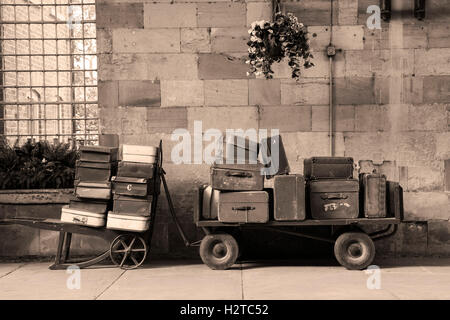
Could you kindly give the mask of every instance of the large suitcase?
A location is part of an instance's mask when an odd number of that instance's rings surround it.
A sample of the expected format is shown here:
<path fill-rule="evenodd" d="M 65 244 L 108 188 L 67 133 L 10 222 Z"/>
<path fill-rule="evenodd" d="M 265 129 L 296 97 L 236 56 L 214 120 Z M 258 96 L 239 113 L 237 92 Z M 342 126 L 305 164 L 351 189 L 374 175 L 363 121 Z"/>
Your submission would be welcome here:
<path fill-rule="evenodd" d="M 211 186 L 207 186 L 203 191 L 202 204 L 202 218 L 208 220 L 216 220 L 218 216 L 218 203 L 219 199 L 220 191 L 212 188 Z"/>
<path fill-rule="evenodd" d="M 394 217 L 398 219 L 403 220 L 403 190 L 399 183 L 391 181 L 387 181 L 387 203 L 388 209 L 387 209 L 389 217 Z"/>
<path fill-rule="evenodd" d="M 284 221 L 294 221 L 303 220 L 306 218 L 305 201 L 305 178 L 301 175 L 280 175 L 274 177 L 274 186 L 273 190 L 274 196 L 274 216 L 275 220 Z"/>
<path fill-rule="evenodd" d="M 130 145 L 122 145 L 122 161 L 144 163 L 151 164 L 155 163 L 157 159 L 158 149 L 157 147 L 148 146 Z"/>
<path fill-rule="evenodd" d="M 111 198 L 111 182 L 98 183 L 100 182 L 86 182 L 78 180 L 75 180 L 75 193 L 77 197 L 81 198 L 96 199 L 103 200 L 107 200 Z"/>
<path fill-rule="evenodd" d="M 365 217 L 370 218 L 377 218 L 386 217 L 386 176 L 382 174 L 370 173 L 363 173 L 359 175 L 360 187 L 360 192 L 362 208 L 362 212 Z"/>
<path fill-rule="evenodd" d="M 288 174 L 290 171 L 289 163 L 286 154 L 283 144 L 282 139 L 280 135 L 276 135 L 262 140 L 260 146 L 261 157 L 262 161 L 266 167 L 265 169 L 266 176 L 269 177 L 276 175 Z"/>
<path fill-rule="evenodd" d="M 106 214 L 106 213 L 108 209 L 108 201 L 91 200 L 87 199 L 72 199 L 74 200 L 70 200 L 69 207 L 71 209 L 87 211 L 95 213 L 101 213 Z"/>
<path fill-rule="evenodd" d="M 143 232 L 149 229 L 150 223 L 150 218 L 148 217 L 134 216 L 130 215 L 116 214 L 109 211 L 107 221 L 107 228 L 109 229 L 129 231 L 139 232 Z"/>
<path fill-rule="evenodd" d="M 89 226 L 94 227 L 103 227 L 106 221 L 105 218 L 105 214 L 100 213 L 96 213 L 82 210 L 75 209 L 71 209 L 67 206 L 63 206 L 61 213 L 61 221 L 71 223 Z"/>
<path fill-rule="evenodd" d="M 328 179 L 324 180 L 314 180 L 309 182 L 310 192 L 310 202 L 311 214 L 313 219 L 348 219 L 357 218 L 359 215 L 359 182 L 355 179 Z"/>
<path fill-rule="evenodd" d="M 218 157 L 223 161 L 217 163 L 228 164 L 256 164 L 258 156 L 259 146 L 258 142 L 241 136 L 235 135 L 231 135 L 224 139 L 222 154 L 222 158 Z"/>
<path fill-rule="evenodd" d="M 114 194 L 123 195 L 142 197 L 153 194 L 153 191 L 160 192 L 160 183 L 156 183 L 156 191 L 154 185 L 154 179 L 139 178 L 123 177 L 114 176 L 111 178 L 112 184 L 112 189 Z"/>
<path fill-rule="evenodd" d="M 105 182 L 110 181 L 111 176 L 116 174 L 117 166 L 117 162 L 108 163 L 101 162 L 76 161 L 76 168 L 75 179 L 83 181 L 96 182 Z"/>
<path fill-rule="evenodd" d="M 307 180 L 324 179 L 353 179 L 353 158 L 349 157 L 312 157 L 304 160 L 304 175 Z"/>
<path fill-rule="evenodd" d="M 112 162 L 117 161 L 118 148 L 114 147 L 98 146 L 81 146 L 80 149 L 81 153 L 80 158 L 81 161 L 104 162 Z"/>
<path fill-rule="evenodd" d="M 113 213 L 116 214 L 128 215 L 137 216 L 141 216 L 145 217 L 150 216 L 151 211 L 152 197 L 150 196 L 143 198 L 133 197 L 122 195 L 115 194 L 114 197 Z"/>
<path fill-rule="evenodd" d="M 250 192 L 219 192 L 219 201 L 218 219 L 220 222 L 239 223 L 266 223 L 269 219 L 269 196 L 267 192 L 263 191 L 254 191 Z"/>
<path fill-rule="evenodd" d="M 121 177 L 144 178 L 150 179 L 154 177 L 156 165 L 152 164 L 140 163 L 133 162 L 119 161 L 117 176 Z"/>
<path fill-rule="evenodd" d="M 211 187 L 218 190 L 239 191 L 259 191 L 264 189 L 264 176 L 261 172 L 261 165 L 255 164 L 249 164 L 247 165 L 213 165 L 211 168 Z"/>

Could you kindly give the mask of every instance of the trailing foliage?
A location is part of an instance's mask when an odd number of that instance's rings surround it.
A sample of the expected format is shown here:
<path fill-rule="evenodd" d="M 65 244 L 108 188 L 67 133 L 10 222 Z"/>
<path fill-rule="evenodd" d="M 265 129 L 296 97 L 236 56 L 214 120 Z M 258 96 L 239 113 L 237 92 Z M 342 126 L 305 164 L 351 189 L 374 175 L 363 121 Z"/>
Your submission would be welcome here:
<path fill-rule="evenodd" d="M 275 15 L 274 22 L 262 21 L 253 22 L 249 31 L 250 37 L 250 41 L 247 43 L 249 47 L 249 59 L 247 62 L 250 66 L 250 72 L 246 73 L 249 75 L 253 74 L 257 75 L 264 74 L 265 78 L 272 78 L 274 73 L 271 67 L 273 63 L 279 62 L 285 58 L 289 59 L 288 63 L 292 70 L 292 78 L 300 78 L 300 67 L 302 63 L 305 68 L 309 68 L 315 65 L 310 61 L 313 57 L 310 51 L 309 42 L 307 36 L 307 27 L 298 21 L 297 17 L 290 13 L 284 14 L 279 12 Z"/>
<path fill-rule="evenodd" d="M 58 144 L 51 144 L 45 141 L 35 142 L 28 141 L 22 147 L 11 147 L 3 141 L 0 141 L 0 189 L 31 189 L 54 188 L 73 188 L 75 172 L 75 164 L 78 157 L 78 152 L 68 144 L 56 143 Z"/>

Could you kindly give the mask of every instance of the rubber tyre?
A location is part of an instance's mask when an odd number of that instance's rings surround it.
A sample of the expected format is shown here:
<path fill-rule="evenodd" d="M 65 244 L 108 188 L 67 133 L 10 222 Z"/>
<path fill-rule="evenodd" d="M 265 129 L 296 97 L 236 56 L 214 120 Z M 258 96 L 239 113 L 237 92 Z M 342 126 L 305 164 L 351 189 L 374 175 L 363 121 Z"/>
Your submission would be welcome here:
<path fill-rule="evenodd" d="M 340 235 L 337 239 L 334 246 L 334 253 L 337 260 L 341 265 L 350 270 L 361 270 L 366 268 L 372 263 L 375 256 L 375 247 L 371 238 L 366 234 L 362 232 L 347 232 Z"/>
<path fill-rule="evenodd" d="M 225 270 L 231 267 L 235 262 L 239 254 L 239 247 L 237 242 L 234 237 L 229 234 L 222 233 L 218 234 L 213 234 L 207 235 L 202 239 L 200 247 L 200 256 L 204 264 L 214 270 Z"/>

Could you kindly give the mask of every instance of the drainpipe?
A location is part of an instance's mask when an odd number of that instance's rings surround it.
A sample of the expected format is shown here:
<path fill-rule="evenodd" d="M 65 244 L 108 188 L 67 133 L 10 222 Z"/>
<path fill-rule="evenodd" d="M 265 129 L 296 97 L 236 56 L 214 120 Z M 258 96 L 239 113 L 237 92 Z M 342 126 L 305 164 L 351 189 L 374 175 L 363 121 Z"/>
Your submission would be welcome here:
<path fill-rule="evenodd" d="M 335 147 L 334 126 L 334 119 L 333 96 L 333 58 L 336 54 L 336 50 L 332 43 L 333 37 L 332 32 L 333 34 L 333 0 L 330 0 L 330 40 L 329 44 L 327 48 L 327 54 L 329 58 L 329 152 L 332 157 L 335 155 Z"/>

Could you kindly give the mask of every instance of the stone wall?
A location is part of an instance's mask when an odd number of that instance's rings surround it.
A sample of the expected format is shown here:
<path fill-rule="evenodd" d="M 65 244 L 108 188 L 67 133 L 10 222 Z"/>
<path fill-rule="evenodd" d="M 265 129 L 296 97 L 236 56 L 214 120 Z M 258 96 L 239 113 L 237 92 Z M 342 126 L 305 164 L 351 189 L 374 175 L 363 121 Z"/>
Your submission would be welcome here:
<path fill-rule="evenodd" d="M 392 180 L 399 181 L 404 188 L 405 218 L 409 223 L 402 226 L 399 235 L 393 240 L 380 245 L 388 252 L 403 254 L 449 253 L 450 135 L 449 131 L 450 89 L 450 1 L 427 0 L 426 19 L 420 22 L 414 18 L 411 7 L 396 8 L 391 23 L 382 22 L 381 29 L 369 30 L 366 25 L 368 5 L 379 3 L 375 0 L 334 0 L 332 10 L 329 0 L 286 1 L 281 4 L 285 11 L 295 13 L 309 28 L 315 67 L 304 72 L 300 81 L 291 80 L 289 69 L 284 62 L 277 66 L 275 77 L 272 81 L 246 77 L 247 28 L 254 20 L 271 19 L 271 1 L 248 1 L 156 0 L 98 0 L 97 5 L 97 27 L 99 66 L 99 105 L 101 133 L 118 133 L 121 143 L 156 145 L 161 138 L 164 144 L 167 178 L 178 214 L 191 238 L 200 237 L 192 223 L 193 189 L 209 180 L 209 165 L 176 165 L 170 162 L 171 134 L 174 129 L 183 128 L 193 131 L 193 120 L 203 120 L 203 131 L 209 128 L 280 128 L 293 173 L 303 173 L 303 158 L 329 155 L 328 113 L 329 93 L 329 62 L 325 52 L 332 31 L 333 44 L 339 49 L 334 59 L 333 99 L 335 106 L 335 133 L 336 155 L 353 157 L 365 171 L 377 168 Z M 168 216 L 166 202 L 161 200 L 154 247 L 157 252 L 175 254 L 182 252 L 182 244 Z M 412 6 L 413 1 L 406 1 L 404 6 Z M 334 26 L 330 28 L 331 15 Z"/>

